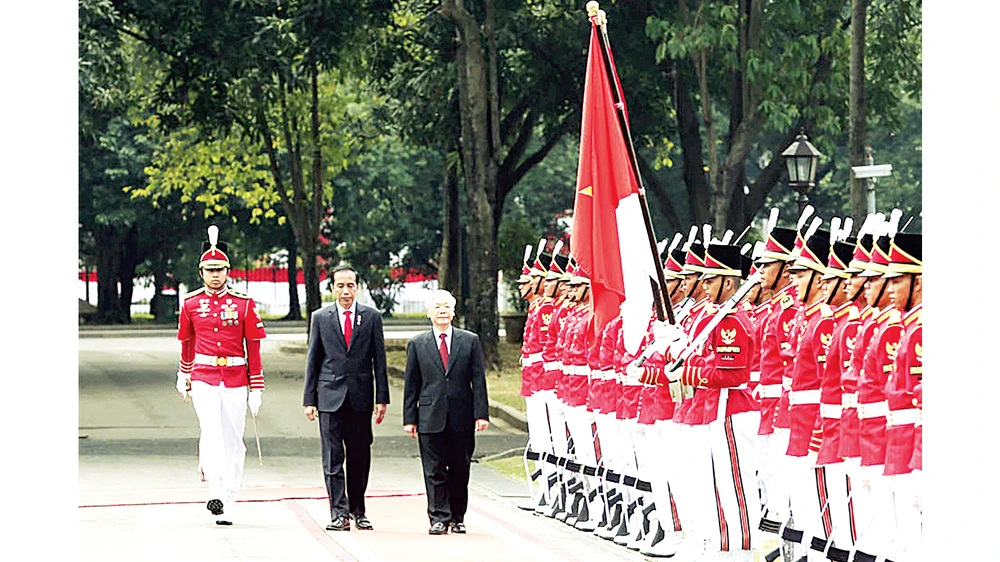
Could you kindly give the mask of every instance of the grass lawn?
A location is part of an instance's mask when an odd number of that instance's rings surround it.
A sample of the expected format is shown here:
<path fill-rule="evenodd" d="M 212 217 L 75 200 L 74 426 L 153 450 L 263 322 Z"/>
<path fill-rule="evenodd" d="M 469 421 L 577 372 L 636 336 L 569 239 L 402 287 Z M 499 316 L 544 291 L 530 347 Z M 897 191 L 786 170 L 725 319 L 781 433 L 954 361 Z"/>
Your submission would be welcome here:
<path fill-rule="evenodd" d="M 524 468 L 524 462 L 522 456 L 519 455 L 515 456 L 487 461 L 483 463 L 496 469 L 502 474 L 507 477 L 517 481 L 526 483 L 527 479 Z"/>

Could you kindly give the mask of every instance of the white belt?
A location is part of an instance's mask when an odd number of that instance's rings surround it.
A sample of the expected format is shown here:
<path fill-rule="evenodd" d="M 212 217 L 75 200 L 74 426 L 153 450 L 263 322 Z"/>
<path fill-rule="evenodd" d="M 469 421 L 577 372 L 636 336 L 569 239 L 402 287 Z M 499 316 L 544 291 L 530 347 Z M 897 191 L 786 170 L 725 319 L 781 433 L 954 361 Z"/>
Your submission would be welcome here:
<path fill-rule="evenodd" d="M 760 398 L 780 398 L 782 391 L 782 384 L 762 384 L 757 386 L 756 392 L 757 392 Z"/>
<path fill-rule="evenodd" d="M 840 419 L 842 416 L 842 406 L 838 404 L 832 404 L 820 403 L 820 417 L 825 418 Z"/>
<path fill-rule="evenodd" d="M 548 371 L 558 371 L 562 369 L 562 365 L 561 361 L 552 361 L 548 362 L 543 362 L 543 370 Z"/>
<path fill-rule="evenodd" d="M 241 366 L 246 365 L 246 361 L 244 357 L 219 357 L 195 353 L 194 364 L 214 366 Z"/>
<path fill-rule="evenodd" d="M 644 386 L 638 379 L 634 379 L 626 376 L 621 378 L 621 384 L 624 386 L 628 386 L 632 387 L 637 386 Z"/>
<path fill-rule="evenodd" d="M 820 389 L 815 389 L 811 390 L 807 390 L 789 391 L 789 403 L 791 406 L 800 405 L 819 404 L 820 400 L 820 396 L 821 392 Z"/>
<path fill-rule="evenodd" d="M 563 370 L 564 374 L 572 376 L 589 376 L 591 372 L 588 365 L 564 365 Z"/>
<path fill-rule="evenodd" d="M 760 371 L 750 371 L 750 381 L 753 382 L 759 382 L 760 380 Z"/>
<path fill-rule="evenodd" d="M 858 405 L 858 397 L 857 393 L 846 393 L 842 395 L 842 408 L 856 408 Z"/>
<path fill-rule="evenodd" d="M 592 377 L 597 379 L 604 380 L 611 380 L 615 378 L 614 370 L 591 370 Z"/>
<path fill-rule="evenodd" d="M 921 411 L 915 408 L 908 408 L 908 409 L 889 411 L 887 417 L 887 427 L 902 425 L 916 424 L 919 419 Z"/>
<path fill-rule="evenodd" d="M 783 389 L 789 391 L 791 390 L 792 382 L 793 381 L 792 377 L 787 376 L 783 376 L 782 379 L 782 385 Z"/>
<path fill-rule="evenodd" d="M 889 412 L 887 401 L 875 402 L 877 403 L 863 404 L 859 403 L 857 407 L 859 419 L 868 419 L 887 416 Z"/>
<path fill-rule="evenodd" d="M 522 358 L 521 362 L 523 366 L 529 366 L 537 362 L 541 361 L 541 352 L 536 352 L 538 353 L 531 354 L 526 357 Z"/>

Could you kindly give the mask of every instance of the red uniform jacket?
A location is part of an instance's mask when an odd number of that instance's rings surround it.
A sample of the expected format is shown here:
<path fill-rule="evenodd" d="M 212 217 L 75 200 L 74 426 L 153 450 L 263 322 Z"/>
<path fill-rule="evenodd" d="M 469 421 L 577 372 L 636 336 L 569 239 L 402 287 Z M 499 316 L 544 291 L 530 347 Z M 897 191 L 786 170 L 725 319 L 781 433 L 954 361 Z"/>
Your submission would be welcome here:
<path fill-rule="evenodd" d="M 598 359 L 598 368 L 591 371 L 592 382 L 588 396 L 588 409 L 596 412 L 605 413 L 615 412 L 615 410 L 608 410 L 608 405 L 614 403 L 609 401 L 608 395 L 614 395 L 614 386 L 616 385 L 614 369 L 614 356 L 619 332 L 621 331 L 622 319 L 620 315 L 605 326 L 602 334 Z"/>
<path fill-rule="evenodd" d="M 260 351 L 260 341 L 266 337 L 264 326 L 252 298 L 224 287 L 220 292 L 214 293 L 204 287 L 186 295 L 180 313 L 177 338 L 182 342 L 179 371 L 190 375 L 190 379 L 204 382 L 214 386 L 224 383 L 227 388 L 232 388 L 249 385 L 251 390 L 264 390 L 264 381 Z"/>
<path fill-rule="evenodd" d="M 552 316 L 553 308 L 552 299 L 544 297 L 535 301 L 537 304 L 533 314 L 530 310 L 526 325 L 527 337 L 523 347 L 522 355 L 527 358 L 522 368 L 522 395 L 529 396 L 538 390 L 537 382 L 542 372 L 542 350 L 548 338 L 549 322 Z"/>
<path fill-rule="evenodd" d="M 886 381 L 896 356 L 902 332 L 899 312 L 890 306 L 886 311 L 879 315 L 877 327 L 878 334 L 872 337 L 872 344 L 865 356 L 864 367 L 859 378 L 858 389 L 858 412 L 861 423 L 861 466 L 883 465 L 885 460 L 885 439 L 886 417 L 888 410 L 885 394 Z"/>
<path fill-rule="evenodd" d="M 728 395 L 724 416 L 728 416 L 758 409 L 757 401 L 751 396 L 748 386 L 756 343 L 753 338 L 751 321 L 745 309 L 737 307 L 724 317 L 714 329 L 706 344 L 704 353 L 689 360 L 685 366 L 681 379 L 682 383 L 698 387 L 697 392 L 705 396 L 705 409 L 701 423 L 706 424 L 717 419 L 721 393 L 725 390 Z"/>
<path fill-rule="evenodd" d="M 790 428 L 789 403 L 789 393 L 791 389 L 792 374 L 801 338 L 802 331 L 805 327 L 805 305 L 796 299 L 793 305 L 794 311 L 791 315 L 791 319 L 787 324 L 784 320 L 787 316 L 787 310 L 782 319 L 782 329 L 785 334 L 785 341 L 781 342 L 781 349 L 780 354 L 782 361 L 781 395 L 775 408 L 774 421 L 774 428 Z"/>
<path fill-rule="evenodd" d="M 563 321 L 567 310 L 568 301 L 562 299 L 554 308 L 547 324 L 547 336 L 542 349 L 542 367 L 540 375 L 536 378 L 533 386 L 534 390 L 554 390 L 561 371 L 560 359 L 558 351 L 559 339 Z"/>
<path fill-rule="evenodd" d="M 848 302 L 834 313 L 835 327 L 831 343 L 827 351 L 827 358 L 821 370 L 820 421 L 820 433 L 821 441 L 817 461 L 818 465 L 834 464 L 844 461 L 839 455 L 841 424 L 843 413 L 843 395 L 841 383 L 842 373 L 849 363 L 850 353 L 846 342 L 853 343 L 860 325 L 860 303 Z"/>
<path fill-rule="evenodd" d="M 825 364 L 834 329 L 833 312 L 828 305 L 821 302 L 804 308 L 803 319 L 805 323 L 800 334 L 799 343 L 792 371 L 791 389 L 789 393 L 789 418 L 790 436 L 786 455 L 798 457 L 806 456 L 809 452 L 818 453 L 820 442 L 819 408 L 820 396 L 820 376 Z"/>
<path fill-rule="evenodd" d="M 590 307 L 586 303 L 576 306 L 570 321 L 570 327 L 567 334 L 568 340 L 563 356 L 563 376 L 560 382 L 559 391 L 560 398 L 569 406 L 584 406 L 587 401 L 590 368 L 588 363 Z"/>
<path fill-rule="evenodd" d="M 791 296 L 790 285 L 772 297 L 768 314 L 763 321 L 760 360 L 760 382 L 757 393 L 761 411 L 761 420 L 758 435 L 772 434 L 775 411 L 782 392 L 782 380 L 785 370 L 785 361 L 781 356 L 781 348 L 787 341 L 792 319 L 796 311 L 795 299 Z"/>
<path fill-rule="evenodd" d="M 851 324 L 857 324 L 855 335 L 853 339 L 846 337 L 843 343 L 844 347 L 844 367 L 841 373 L 842 407 L 840 442 L 838 456 L 842 458 L 860 458 L 860 423 L 857 413 L 858 380 L 859 374 L 863 367 L 864 354 L 868 347 L 871 339 L 872 329 L 878 309 L 866 305 L 861 312 L 860 318 L 856 320 L 850 320 L 844 331 L 852 330 Z"/>
<path fill-rule="evenodd" d="M 921 414 L 917 407 L 918 402 L 914 393 L 914 387 L 920 382 L 922 375 L 922 305 L 918 305 L 902 317 L 903 335 L 900 340 L 895 362 L 888 378 L 885 392 L 889 408 L 886 433 L 885 475 L 911 473 L 910 462 L 913 458 L 916 435 L 915 424 Z"/>

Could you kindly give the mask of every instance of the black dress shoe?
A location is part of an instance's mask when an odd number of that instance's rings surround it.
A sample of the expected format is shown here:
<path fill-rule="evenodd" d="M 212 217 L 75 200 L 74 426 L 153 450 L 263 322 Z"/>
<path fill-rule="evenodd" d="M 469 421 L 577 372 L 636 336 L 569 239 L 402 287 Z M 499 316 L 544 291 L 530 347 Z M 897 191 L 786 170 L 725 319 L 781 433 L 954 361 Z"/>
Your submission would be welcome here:
<path fill-rule="evenodd" d="M 218 499 L 211 499 L 206 503 L 206 508 L 214 515 L 219 515 L 223 514 L 223 502 Z"/>
<path fill-rule="evenodd" d="M 466 534 L 466 528 L 463 522 L 450 522 L 450 532 L 457 534 Z"/>
<path fill-rule="evenodd" d="M 437 522 L 432 524 L 428 532 L 431 535 L 440 535 L 447 534 L 448 530 L 448 526 L 443 522 Z"/>
<path fill-rule="evenodd" d="M 352 514 L 351 517 L 354 521 L 356 528 L 360 530 L 373 530 L 373 526 L 364 514 Z"/>
<path fill-rule="evenodd" d="M 348 518 L 342 516 L 338 516 L 331 521 L 331 523 L 326 526 L 326 530 L 333 531 L 350 531 L 350 522 Z"/>

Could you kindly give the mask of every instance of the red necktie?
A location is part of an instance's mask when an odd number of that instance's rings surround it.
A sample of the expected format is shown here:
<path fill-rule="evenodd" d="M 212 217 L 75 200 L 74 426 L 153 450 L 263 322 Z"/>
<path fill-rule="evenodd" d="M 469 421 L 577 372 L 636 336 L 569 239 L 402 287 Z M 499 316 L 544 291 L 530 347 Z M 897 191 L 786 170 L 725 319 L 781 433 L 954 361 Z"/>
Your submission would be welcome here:
<path fill-rule="evenodd" d="M 350 318 L 351 312 L 349 310 L 345 312 L 344 329 L 343 327 L 345 341 L 348 348 L 350 345 L 352 333 L 352 323 Z"/>
<path fill-rule="evenodd" d="M 443 333 L 439 336 L 441 341 L 439 351 L 440 349 L 440 354 L 444 368 L 447 369 L 448 365 L 448 357 L 449 357 L 447 344 L 446 343 L 446 334 Z"/>

